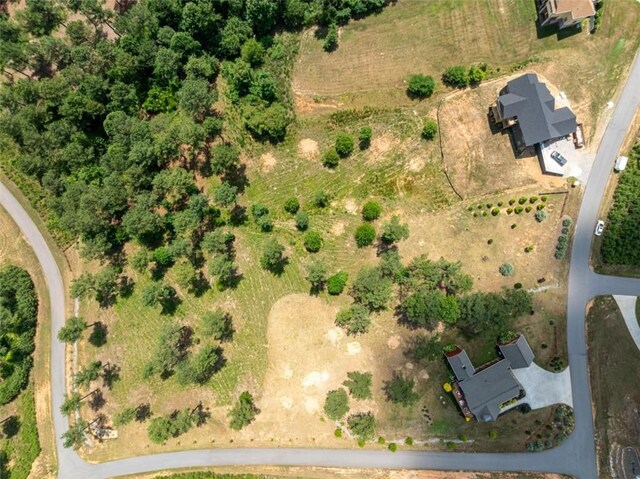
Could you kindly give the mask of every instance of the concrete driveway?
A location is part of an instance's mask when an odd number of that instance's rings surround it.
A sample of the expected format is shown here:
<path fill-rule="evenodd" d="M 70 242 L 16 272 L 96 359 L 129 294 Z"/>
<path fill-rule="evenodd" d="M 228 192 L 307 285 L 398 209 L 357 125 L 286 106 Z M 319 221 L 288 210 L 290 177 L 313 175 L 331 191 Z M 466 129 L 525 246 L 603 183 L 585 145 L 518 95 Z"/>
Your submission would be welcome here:
<path fill-rule="evenodd" d="M 614 295 L 614 298 L 623 316 L 626 325 L 638 349 L 640 349 L 640 326 L 636 314 L 635 308 L 637 297 L 635 296 L 630 296 Z"/>
<path fill-rule="evenodd" d="M 538 409 L 560 403 L 573 406 L 573 401 L 571 387 L 570 372 L 568 368 L 559 373 L 554 373 L 546 370 L 534 363 L 531 363 L 530 367 L 512 370 L 514 375 L 524 388 L 526 392 L 526 396 L 517 402 L 513 407 L 525 403 L 529 404 L 532 409 Z"/>

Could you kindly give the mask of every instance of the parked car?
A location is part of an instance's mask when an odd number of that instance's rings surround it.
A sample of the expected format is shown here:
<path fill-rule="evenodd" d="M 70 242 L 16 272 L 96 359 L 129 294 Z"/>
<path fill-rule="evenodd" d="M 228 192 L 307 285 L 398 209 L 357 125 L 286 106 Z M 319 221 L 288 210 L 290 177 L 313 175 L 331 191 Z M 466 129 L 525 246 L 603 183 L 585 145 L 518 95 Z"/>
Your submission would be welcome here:
<path fill-rule="evenodd" d="M 614 166 L 614 170 L 615 172 L 619 172 L 624 171 L 627 165 L 628 159 L 626 156 L 621 156 L 617 158 Z"/>
<path fill-rule="evenodd" d="M 564 166 L 567 162 L 566 158 L 563 156 L 557 151 L 553 151 L 550 156 L 553 159 L 561 166 Z"/>
<path fill-rule="evenodd" d="M 597 221 L 599 222 L 597 222 L 594 234 L 597 236 L 601 236 L 603 232 L 605 224 L 604 221 L 600 220 Z"/>

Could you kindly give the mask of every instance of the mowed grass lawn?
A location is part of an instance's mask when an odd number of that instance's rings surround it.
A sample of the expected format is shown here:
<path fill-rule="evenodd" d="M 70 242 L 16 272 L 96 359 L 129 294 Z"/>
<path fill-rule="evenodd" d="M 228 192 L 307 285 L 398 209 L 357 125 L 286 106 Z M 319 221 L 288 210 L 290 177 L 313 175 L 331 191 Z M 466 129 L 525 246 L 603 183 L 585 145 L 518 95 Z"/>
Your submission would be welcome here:
<path fill-rule="evenodd" d="M 615 302 L 612 297 L 601 297 L 596 299 L 589 312 L 587 323 L 591 387 L 596 414 L 595 419 L 599 453 L 600 477 L 611 477 L 609 454 L 615 443 L 623 447 L 640 447 L 640 426 L 637 411 L 640 406 L 640 354 L 631 337 Z"/>
<path fill-rule="evenodd" d="M 306 32 L 301 43 L 300 56 L 294 70 L 294 91 L 299 95 L 322 101 L 332 99 L 338 104 L 359 106 L 376 104 L 387 105 L 411 102 L 405 96 L 406 81 L 409 75 L 417 72 L 433 75 L 437 80 L 447 67 L 458 64 L 468 65 L 486 62 L 496 76 L 512 72 L 515 67 L 533 62 L 532 68 L 543 70 L 545 76 L 567 94 L 574 103 L 588 96 L 592 115 L 603 109 L 615 90 L 618 78 L 632 58 L 640 41 L 640 5 L 634 0 L 614 0 L 605 4 L 601 27 L 595 35 L 588 35 L 585 29 L 577 34 L 560 38 L 551 30 L 537 31 L 534 0 L 401 0 L 377 15 L 351 23 L 342 29 L 339 48 L 330 54 L 322 51 L 322 44 L 311 31 Z M 439 92 L 448 90 L 440 85 Z"/>

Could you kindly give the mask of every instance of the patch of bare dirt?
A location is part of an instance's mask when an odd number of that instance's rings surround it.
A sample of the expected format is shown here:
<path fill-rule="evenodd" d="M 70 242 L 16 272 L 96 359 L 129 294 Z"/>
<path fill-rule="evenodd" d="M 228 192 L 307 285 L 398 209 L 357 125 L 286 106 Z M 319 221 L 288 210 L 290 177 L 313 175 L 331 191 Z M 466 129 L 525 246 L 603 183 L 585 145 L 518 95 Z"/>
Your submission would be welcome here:
<path fill-rule="evenodd" d="M 260 170 L 264 173 L 268 173 L 273 170 L 277 163 L 275 156 L 270 151 L 261 155 L 260 160 Z"/>
<path fill-rule="evenodd" d="M 422 170 L 426 164 L 426 159 L 421 157 L 414 157 L 409 160 L 408 169 L 409 171 L 414 172 L 418 172 Z"/>
<path fill-rule="evenodd" d="M 306 138 L 301 140 L 298 144 L 298 152 L 303 158 L 308 159 L 312 159 L 316 158 L 319 154 L 319 149 L 318 142 L 309 138 Z"/>
<path fill-rule="evenodd" d="M 344 233 L 345 229 L 345 223 L 341 221 L 340 221 L 333 223 L 330 229 L 330 233 L 334 236 L 340 236 Z"/>
<path fill-rule="evenodd" d="M 374 137 L 368 150 L 366 156 L 368 163 L 374 163 L 384 158 L 385 155 L 395 149 L 400 145 L 400 140 L 396 137 L 387 133 L 382 134 L 382 135 Z"/>
<path fill-rule="evenodd" d="M 388 345 L 389 349 L 394 350 L 398 348 L 401 344 L 402 340 L 400 336 L 396 335 L 392 336 L 391 336 L 387 342 L 387 347 Z"/>
<path fill-rule="evenodd" d="M 352 198 L 345 198 L 344 203 L 345 210 L 350 214 L 355 215 L 358 213 L 358 207 L 356 201 Z"/>

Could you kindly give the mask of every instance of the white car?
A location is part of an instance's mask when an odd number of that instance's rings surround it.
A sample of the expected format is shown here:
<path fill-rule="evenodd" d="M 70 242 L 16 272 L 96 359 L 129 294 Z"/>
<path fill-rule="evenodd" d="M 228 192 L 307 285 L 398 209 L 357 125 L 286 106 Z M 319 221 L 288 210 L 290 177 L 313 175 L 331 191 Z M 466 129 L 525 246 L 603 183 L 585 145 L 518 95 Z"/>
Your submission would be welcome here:
<path fill-rule="evenodd" d="M 604 221 L 600 220 L 599 220 L 596 225 L 594 234 L 597 236 L 601 236 L 603 232 L 605 224 Z"/>

